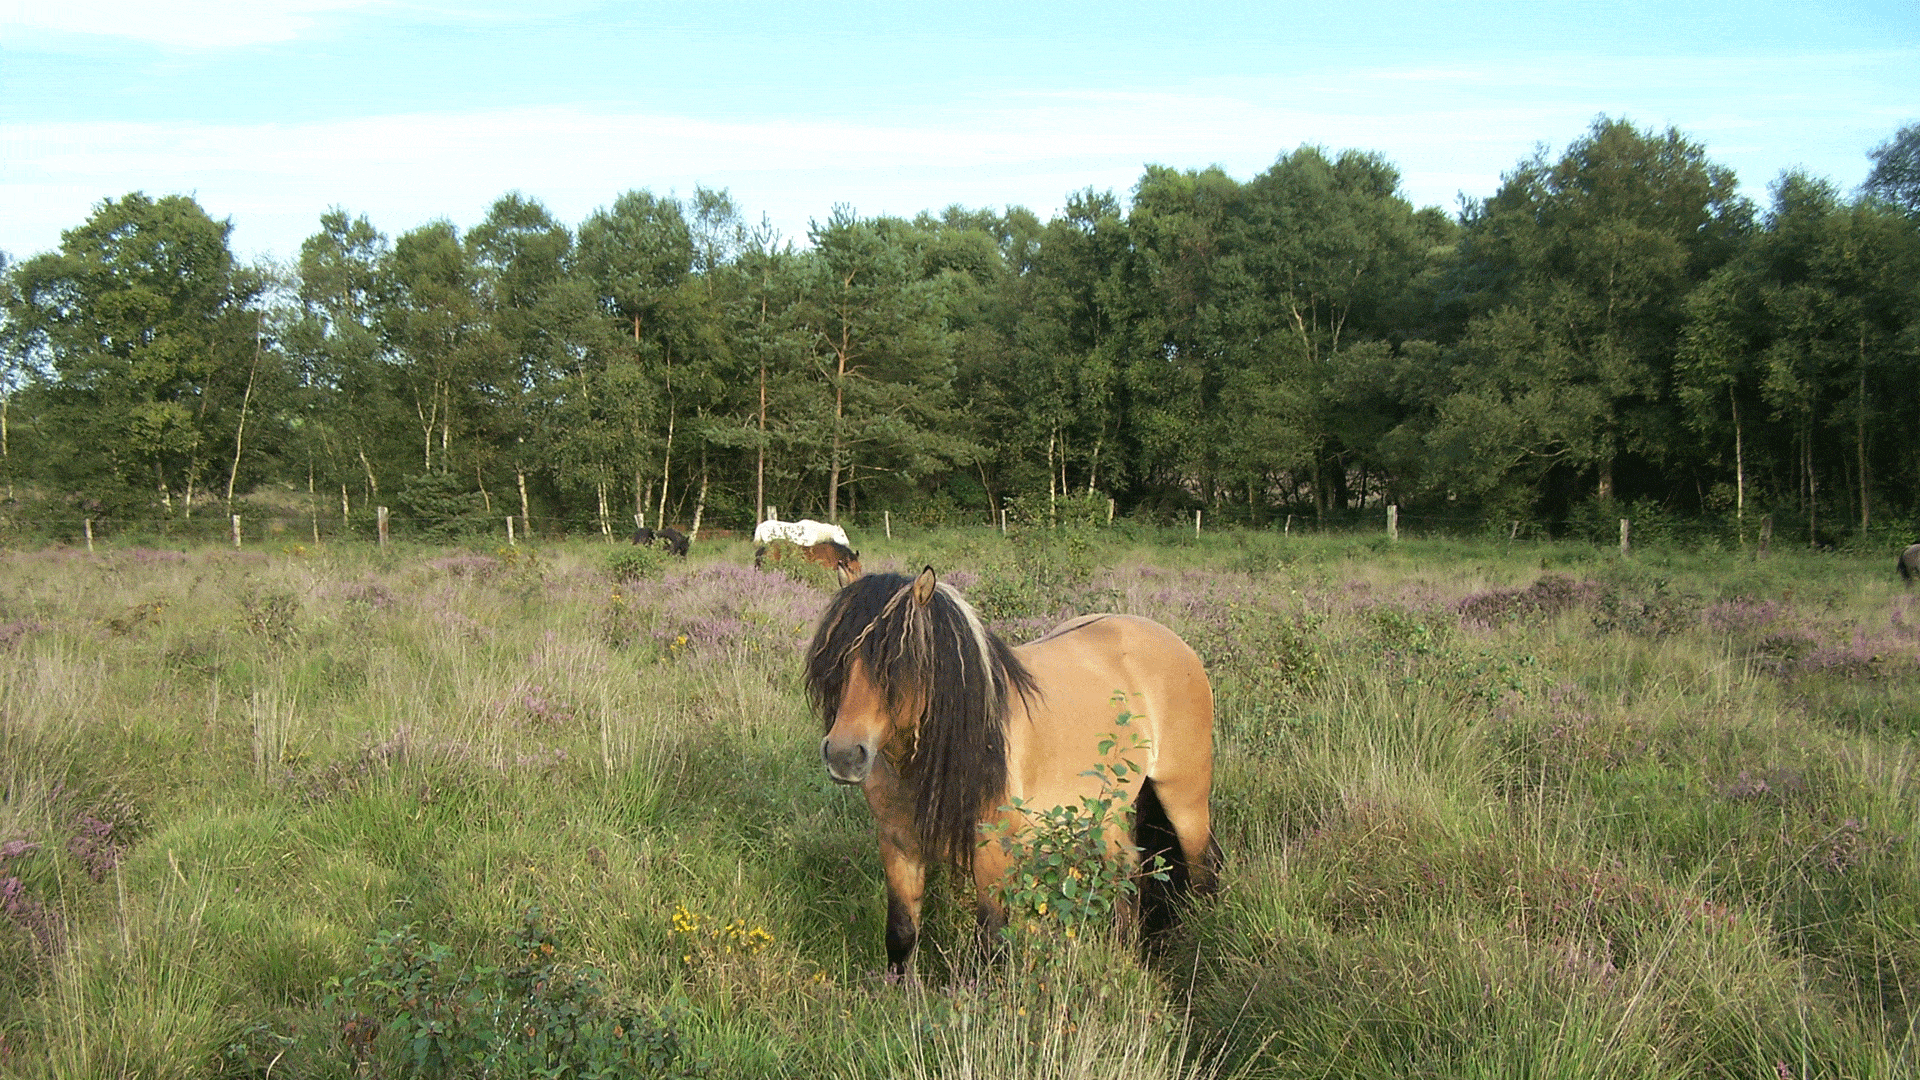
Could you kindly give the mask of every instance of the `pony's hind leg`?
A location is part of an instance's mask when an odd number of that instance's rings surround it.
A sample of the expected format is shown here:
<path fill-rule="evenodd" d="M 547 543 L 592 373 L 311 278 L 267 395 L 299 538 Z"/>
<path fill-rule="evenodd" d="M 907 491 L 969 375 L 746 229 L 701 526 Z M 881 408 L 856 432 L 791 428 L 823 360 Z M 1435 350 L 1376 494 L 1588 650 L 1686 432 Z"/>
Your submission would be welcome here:
<path fill-rule="evenodd" d="M 1163 936 L 1176 920 L 1178 898 L 1189 889 L 1189 862 L 1164 808 L 1154 780 L 1144 779 L 1133 805 L 1134 816 L 1133 841 L 1141 860 L 1137 901 L 1133 918 L 1126 920 L 1139 930 L 1142 941 L 1149 943 Z"/>
<path fill-rule="evenodd" d="M 1184 791 L 1167 789 L 1150 777 L 1144 781 L 1134 804 L 1134 844 L 1140 849 L 1144 873 L 1140 879 L 1139 922 L 1143 940 L 1150 943 L 1164 935 L 1179 918 L 1179 909 L 1191 893 L 1210 894 L 1215 884 L 1219 855 L 1210 830 L 1210 811 L 1205 798 L 1178 798 Z"/>

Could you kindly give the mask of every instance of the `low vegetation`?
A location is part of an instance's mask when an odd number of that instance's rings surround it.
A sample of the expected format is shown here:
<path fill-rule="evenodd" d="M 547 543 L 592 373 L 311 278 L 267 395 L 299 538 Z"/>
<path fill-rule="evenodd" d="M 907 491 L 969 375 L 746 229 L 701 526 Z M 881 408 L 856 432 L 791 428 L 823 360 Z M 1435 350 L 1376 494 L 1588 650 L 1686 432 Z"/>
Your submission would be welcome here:
<path fill-rule="evenodd" d="M 643 559 L 604 543 L 483 550 L 374 549 L 11 551 L 0 564 L 0 1075 L 28 1077 L 673 1076 L 958 1077 L 1893 1077 L 1920 1066 L 1919 603 L 1878 555 L 1640 551 L 1632 561 L 1590 546 L 1121 529 L 1058 532 L 940 532 L 863 543 L 869 571 L 936 565 L 1009 638 L 1023 638 L 1078 610 L 1130 610 L 1167 622 L 1207 659 L 1219 700 L 1216 809 L 1224 879 L 1149 963 L 1098 931 L 1071 865 L 1035 869 L 1008 947 L 986 961 L 972 955 L 968 904 L 937 882 L 915 982 L 885 980 L 883 887 L 864 802 L 826 781 L 798 682 L 798 658 L 832 583 L 806 570 L 755 572 L 745 542 L 699 545 L 688 560 Z M 1069 837 L 1032 848 L 1088 859 Z"/>

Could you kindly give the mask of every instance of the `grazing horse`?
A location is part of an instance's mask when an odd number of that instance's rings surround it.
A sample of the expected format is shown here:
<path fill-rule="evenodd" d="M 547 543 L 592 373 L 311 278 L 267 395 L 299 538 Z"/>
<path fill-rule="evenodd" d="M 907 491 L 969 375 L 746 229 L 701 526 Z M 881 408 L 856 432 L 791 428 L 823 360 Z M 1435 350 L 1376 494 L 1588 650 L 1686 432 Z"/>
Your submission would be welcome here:
<path fill-rule="evenodd" d="M 806 655 L 805 680 L 810 701 L 824 724 L 823 761 L 832 781 L 861 787 L 876 821 L 888 895 L 886 942 L 890 974 L 905 974 L 917 939 L 928 863 L 945 862 L 970 875 L 983 939 L 1006 923 L 1000 885 L 1012 858 L 1001 844 L 982 841 L 982 829 L 1016 837 L 1028 821 L 1017 805 L 1038 812 L 1106 794 L 1098 765 L 1115 766 L 1123 756 L 1142 769 L 1137 791 L 1120 790 L 1118 800 L 1135 810 L 1133 836 L 1108 835 L 1109 848 L 1121 859 L 1164 858 L 1168 880 L 1142 877 L 1139 915 L 1150 936 L 1170 923 L 1179 892 L 1212 888 L 1219 854 L 1210 830 L 1213 696 L 1199 657 L 1180 638 L 1151 619 L 1111 614 L 1081 616 L 1022 646 L 1010 647 L 983 625 L 975 611 L 929 567 L 915 578 L 886 573 L 859 578 L 838 592 L 819 624 Z"/>
<path fill-rule="evenodd" d="M 1916 576 L 1920 576 L 1920 542 L 1906 547 L 1897 560 L 1897 568 L 1904 581 L 1910 588 Z"/>
<path fill-rule="evenodd" d="M 754 568 L 761 569 L 764 563 L 780 561 L 796 551 L 801 558 L 833 571 L 842 586 L 863 575 L 859 553 L 837 542 L 829 540 L 806 546 L 796 545 L 783 540 L 777 540 L 755 549 Z"/>
<path fill-rule="evenodd" d="M 687 555 L 690 545 L 690 538 L 673 527 L 665 527 L 658 530 L 643 526 L 636 529 L 632 537 L 632 544 L 644 546 L 662 546 L 670 554 L 682 557 Z"/>
<path fill-rule="evenodd" d="M 850 549 L 850 541 L 844 529 L 835 524 L 818 522 L 811 519 L 802 519 L 797 522 L 784 522 L 772 519 L 758 523 L 753 536 L 756 545 L 764 546 L 776 540 L 785 540 L 805 548 L 829 539 Z"/>

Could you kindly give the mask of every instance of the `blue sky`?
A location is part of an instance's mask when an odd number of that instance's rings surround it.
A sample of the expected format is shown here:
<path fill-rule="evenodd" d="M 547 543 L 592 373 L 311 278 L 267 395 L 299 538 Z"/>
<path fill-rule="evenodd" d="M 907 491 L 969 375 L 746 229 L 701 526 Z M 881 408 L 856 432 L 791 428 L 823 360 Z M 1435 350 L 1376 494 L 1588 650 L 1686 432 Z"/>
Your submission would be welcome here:
<path fill-rule="evenodd" d="M 1920 2 L 1687 2 L 1273 3 L 1164 2 L 810 3 L 394 2 L 390 0 L 0 0 L 0 249 L 17 258 L 51 249 L 105 197 L 192 193 L 213 216 L 232 219 L 238 255 L 290 259 L 330 206 L 365 215 L 392 236 L 439 217 L 470 227 L 502 192 L 523 191 L 572 225 L 630 188 L 689 196 L 697 185 L 728 190 L 745 213 L 797 241 L 841 203 L 864 215 L 1020 204 L 1050 218 L 1073 191 L 1091 187 L 1125 196 L 1148 162 L 1186 169 L 1217 165 L 1243 181 L 1302 144 L 1377 152 L 1397 166 L 1412 202 L 1455 210 L 1460 196 L 1488 197 L 1513 166 L 1542 147 L 1556 155 L 1600 114 L 1680 130 L 1733 170 L 1757 202 L 1781 171 L 1799 167 L 1850 191 L 1866 175 L 1868 150 L 1920 116 Z"/>

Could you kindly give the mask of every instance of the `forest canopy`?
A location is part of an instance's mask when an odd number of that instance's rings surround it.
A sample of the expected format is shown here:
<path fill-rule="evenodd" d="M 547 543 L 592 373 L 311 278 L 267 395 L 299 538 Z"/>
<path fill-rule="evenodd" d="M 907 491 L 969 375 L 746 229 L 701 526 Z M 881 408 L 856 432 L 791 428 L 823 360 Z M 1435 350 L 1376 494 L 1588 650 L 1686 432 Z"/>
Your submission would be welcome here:
<path fill-rule="evenodd" d="M 1601 117 L 1556 157 L 1542 150 L 1454 215 L 1408 203 L 1394 165 L 1376 154 L 1301 147 L 1244 182 L 1219 171 L 1148 167 L 1127 197 L 1085 189 L 1049 222 L 1017 206 L 866 219 L 843 207 L 814 222 L 804 244 L 784 242 L 718 190 L 682 199 L 629 190 L 572 227 L 525 193 L 504 194 L 471 229 L 440 219 L 392 238 L 345 207 L 327 210 L 291 265 L 241 266 L 229 250 L 230 228 L 185 195 L 108 197 L 52 251 L 6 263 L 0 283 L 0 470 L 9 529 L 57 534 L 79 520 L 161 531 L 223 518 L 240 497 L 278 491 L 336 529 L 364 528 L 381 505 L 427 536 L 493 528 L 504 515 L 533 531 L 627 531 L 635 520 L 743 528 L 773 505 L 786 517 L 878 514 L 933 523 L 1072 504 L 1150 519 L 1192 515 L 1262 527 L 1291 517 L 1334 522 L 1387 505 L 1449 527 L 1575 529 L 1629 508 L 1745 536 L 1765 516 L 1808 543 L 1911 531 L 1920 503 L 1920 123 L 1866 152 L 1875 166 L 1856 195 L 1797 171 L 1778 177 L 1763 208 L 1740 196 L 1734 175 L 1681 133 Z"/>

